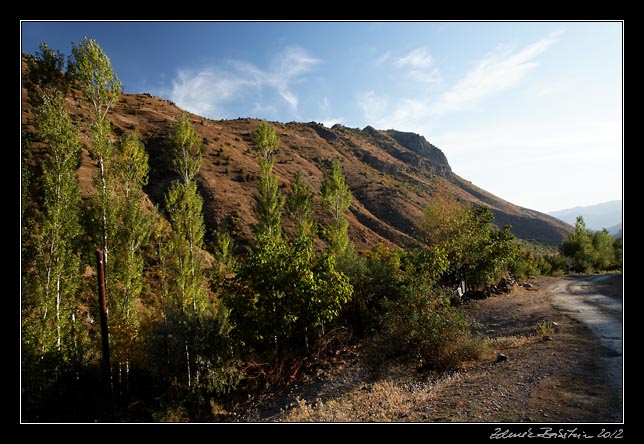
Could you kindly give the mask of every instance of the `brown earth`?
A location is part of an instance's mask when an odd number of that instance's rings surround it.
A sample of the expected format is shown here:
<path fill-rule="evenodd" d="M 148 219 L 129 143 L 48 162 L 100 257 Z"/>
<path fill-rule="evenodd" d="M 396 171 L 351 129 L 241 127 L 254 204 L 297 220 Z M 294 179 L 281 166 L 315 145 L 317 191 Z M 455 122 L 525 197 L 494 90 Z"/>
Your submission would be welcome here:
<path fill-rule="evenodd" d="M 264 392 L 230 408 L 228 412 L 220 411 L 217 420 L 251 422 L 449 422 L 472 423 L 559 423 L 582 422 L 597 423 L 616 422 L 610 411 L 621 408 L 608 387 L 602 359 L 605 351 L 587 327 L 552 305 L 547 289 L 560 278 L 549 277 L 531 281 L 532 288 L 515 287 L 513 292 L 470 303 L 466 309 L 480 325 L 479 334 L 487 338 L 488 349 L 478 361 L 465 363 L 461 369 L 447 374 L 419 373 L 413 366 L 396 364 L 376 372 L 368 363 L 362 346 L 354 345 L 342 347 L 334 358 L 310 371 L 287 387 Z M 622 297 L 622 281 L 619 275 L 602 284 L 613 297 Z M 550 341 L 537 334 L 537 325 L 544 321 L 556 323 L 555 331 L 550 332 Z M 507 356 L 507 361 L 497 362 L 497 352 Z"/>

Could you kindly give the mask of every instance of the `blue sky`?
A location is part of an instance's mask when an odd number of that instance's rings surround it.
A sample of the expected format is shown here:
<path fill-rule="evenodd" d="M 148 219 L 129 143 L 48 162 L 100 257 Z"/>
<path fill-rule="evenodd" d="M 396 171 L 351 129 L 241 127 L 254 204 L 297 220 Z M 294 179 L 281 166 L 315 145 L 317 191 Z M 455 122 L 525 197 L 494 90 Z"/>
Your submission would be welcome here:
<path fill-rule="evenodd" d="M 277 121 L 314 121 L 362 128 L 367 125 L 416 132 L 443 150 L 456 174 L 510 202 L 544 212 L 622 198 L 622 106 L 623 24 L 619 22 L 23 22 L 21 26 L 22 52 L 34 53 L 41 41 L 70 55 L 72 42 L 79 43 L 84 36 L 96 39 L 109 57 L 127 93 L 148 92 L 173 101 L 182 108 L 212 119 L 254 117 Z"/>

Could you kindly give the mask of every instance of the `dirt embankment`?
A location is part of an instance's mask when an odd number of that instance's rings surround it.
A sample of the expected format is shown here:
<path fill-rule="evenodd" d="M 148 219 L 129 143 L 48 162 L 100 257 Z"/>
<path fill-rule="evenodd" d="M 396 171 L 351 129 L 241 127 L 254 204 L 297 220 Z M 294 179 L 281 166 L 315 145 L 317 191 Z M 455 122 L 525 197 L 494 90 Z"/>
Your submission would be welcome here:
<path fill-rule="evenodd" d="M 622 421 L 621 402 L 609 381 L 606 364 L 606 349 L 589 328 L 569 312 L 553 304 L 553 286 L 570 284 L 570 278 L 544 278 L 532 281 L 533 288 L 516 288 L 511 294 L 494 296 L 471 304 L 467 309 L 472 317 L 480 324 L 479 334 L 488 338 L 488 350 L 480 361 L 466 363 L 461 370 L 442 375 L 419 373 L 411 366 L 394 365 L 376 372 L 368 364 L 363 351 L 359 346 L 348 346 L 332 360 L 284 388 L 259 395 L 236 407 L 236 414 L 220 416 L 219 420 L 262 422 L 268 421 L 403 422 L 484 422 L 557 423 L 580 422 L 605 423 Z M 621 293 L 621 276 L 600 283 L 616 295 Z M 546 341 L 537 332 L 537 325 L 544 322 L 552 323 L 553 332 Z M 503 353 L 509 359 L 497 363 L 497 353 Z"/>

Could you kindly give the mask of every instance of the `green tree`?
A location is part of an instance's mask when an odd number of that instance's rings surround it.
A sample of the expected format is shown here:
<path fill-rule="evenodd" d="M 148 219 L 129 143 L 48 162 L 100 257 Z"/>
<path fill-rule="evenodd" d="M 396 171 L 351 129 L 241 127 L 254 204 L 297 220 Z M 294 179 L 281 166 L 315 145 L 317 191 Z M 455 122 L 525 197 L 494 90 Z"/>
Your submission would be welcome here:
<path fill-rule="evenodd" d="M 615 254 L 613 246 L 614 241 L 608 230 L 604 229 L 594 233 L 592 239 L 592 243 L 594 251 L 594 268 L 597 270 L 608 270 L 614 262 Z"/>
<path fill-rule="evenodd" d="M 35 106 L 41 106 L 44 99 L 55 100 L 55 95 L 60 95 L 65 96 L 69 87 L 69 79 L 67 74 L 63 71 L 64 65 L 64 55 L 58 50 L 55 51 L 49 48 L 46 42 L 41 42 L 38 50 L 33 58 L 27 58 L 28 74 L 25 80 L 26 86 L 37 94 L 30 94 L 30 98 Z"/>
<path fill-rule="evenodd" d="M 108 113 L 118 102 L 122 89 L 122 84 L 114 72 L 109 59 L 95 39 L 84 38 L 80 45 L 72 44 L 72 53 L 73 57 L 70 61 L 68 69 L 83 94 L 93 107 L 94 113 L 94 122 L 104 122 Z"/>
<path fill-rule="evenodd" d="M 421 222 L 421 230 L 425 242 L 431 247 L 439 248 L 446 252 L 450 265 L 448 270 L 452 275 L 465 282 L 466 290 L 490 283 L 498 278 L 515 253 L 516 247 L 513 242 L 514 237 L 507 226 L 498 231 L 492 229 L 494 217 L 489 207 L 481 206 L 472 208 L 459 203 L 456 198 L 443 192 L 437 192 L 425 210 Z"/>
<path fill-rule="evenodd" d="M 289 215 L 294 221 L 296 232 L 296 238 L 303 238 L 310 237 L 313 227 L 313 220 L 312 218 L 313 210 L 312 189 L 309 183 L 305 182 L 298 170 L 295 176 L 295 181 L 291 184 L 291 189 L 287 197 L 286 204 L 286 208 Z"/>
<path fill-rule="evenodd" d="M 201 143 L 201 139 L 197 133 L 188 115 L 182 114 L 174 126 L 174 130 L 171 139 L 171 154 L 170 159 L 171 167 L 180 177 L 184 184 L 193 181 L 201 166 L 203 156 L 204 148 Z"/>
<path fill-rule="evenodd" d="M 313 251 L 312 242 L 302 239 L 296 241 L 293 246 L 267 239 L 247 259 L 234 279 L 229 282 L 226 294 L 226 301 L 231 310 L 231 315 L 235 323 L 240 341 L 249 350 L 280 352 L 295 352 L 308 343 L 310 337 L 314 339 L 322 334 L 324 326 L 337 317 L 342 307 L 350 298 L 352 290 L 347 278 L 336 270 L 334 258 L 330 255 L 317 256 Z"/>
<path fill-rule="evenodd" d="M 78 252 L 78 241 L 81 231 L 79 220 L 80 198 L 78 181 L 75 172 L 79 160 L 80 146 L 77 139 L 78 135 L 64 106 L 64 100 L 61 95 L 43 96 L 43 102 L 37 118 L 38 130 L 47 147 L 47 155 L 43 163 L 42 180 L 44 195 L 43 209 L 39 223 L 35 224 L 34 243 L 36 249 L 34 263 L 25 267 L 29 275 L 23 288 L 23 344 L 42 357 L 49 352 L 57 352 L 62 359 L 77 355 L 75 348 L 78 343 L 72 323 L 77 320 L 74 313 L 78 306 L 77 291 L 80 284 L 80 260 Z"/>
<path fill-rule="evenodd" d="M 206 302 L 206 293 L 205 278 L 203 274 L 203 255 L 202 251 L 204 232 L 205 232 L 202 211 L 203 201 L 197 190 L 197 186 L 195 182 L 182 183 L 176 180 L 171 185 L 166 195 L 166 208 L 173 230 L 172 238 L 170 242 L 173 273 L 170 294 L 173 298 L 174 306 L 182 311 L 189 309 L 194 314 L 200 313 L 203 309 Z"/>
<path fill-rule="evenodd" d="M 324 172 L 324 177 L 321 192 L 321 200 L 324 207 L 330 214 L 331 220 L 327 228 L 327 243 L 332 254 L 337 257 L 343 254 L 347 249 L 349 245 L 349 240 L 348 231 L 349 223 L 345 215 L 351 204 L 352 196 L 349 188 L 345 181 L 340 162 L 335 159 L 331 164 L 331 169 Z"/>
<path fill-rule="evenodd" d="M 255 196 L 255 214 L 258 220 L 254 228 L 258 240 L 269 239 L 280 242 L 282 235 L 281 219 L 284 201 L 279 189 L 278 179 L 273 170 L 275 162 L 274 157 L 279 145 L 279 139 L 273 126 L 262 120 L 253 135 L 253 139 L 260 169 L 260 174 L 257 181 L 258 192 Z"/>
<path fill-rule="evenodd" d="M 109 303 L 109 293 L 108 278 L 111 267 L 110 251 L 112 238 L 116 230 L 116 222 L 112 200 L 114 189 L 113 179 L 116 169 L 113 164 L 114 158 L 114 143 L 111 136 L 111 125 L 107 117 L 108 113 L 118 102 L 122 88 L 121 82 L 114 72 L 109 59 L 97 42 L 93 39 L 84 38 L 80 45 L 72 44 L 72 57 L 68 66 L 68 71 L 83 95 L 93 108 L 94 114 L 90 129 L 91 142 L 90 154 L 97 163 L 99 171 L 95 181 L 98 191 L 96 205 L 99 215 L 100 225 L 98 237 L 105 256 L 105 272 L 106 288 Z"/>
<path fill-rule="evenodd" d="M 143 188 L 148 182 L 148 156 L 142 143 L 135 134 L 127 133 L 123 138 L 119 147 L 116 177 L 120 186 L 117 198 L 119 202 L 116 208 L 116 218 L 119 224 L 114 243 L 114 270 L 115 282 L 110 300 L 110 313 L 112 352 L 120 380 L 128 381 L 131 357 L 130 352 L 133 348 L 139 325 L 136 302 L 141 296 L 144 283 L 144 264 L 143 249 L 149 239 L 151 220 L 145 214 L 143 208 L 145 194 Z"/>
<path fill-rule="evenodd" d="M 614 253 L 612 265 L 613 268 L 620 269 L 622 268 L 622 259 L 623 253 L 622 236 L 613 241 L 613 249 Z"/>
<path fill-rule="evenodd" d="M 412 358 L 420 368 L 443 370 L 457 367 L 463 360 L 475 357 L 470 334 L 470 325 L 464 315 L 450 301 L 450 294 L 436 284 L 447 270 L 449 265 L 445 252 L 438 248 L 410 251 L 402 257 L 400 283 L 400 291 L 386 298 L 383 302 L 383 325 L 380 334 L 375 338 L 383 343 L 380 349 L 384 359 L 404 355 Z"/>
<path fill-rule="evenodd" d="M 205 230 L 202 211 L 203 200 L 199 193 L 195 179 L 201 165 L 203 150 L 199 145 L 200 141 L 192 124 L 186 116 L 182 116 L 175 125 L 171 140 L 170 165 L 181 178 L 172 183 L 165 197 L 165 206 L 173 230 L 169 244 L 167 256 L 170 260 L 169 268 L 172 272 L 168 290 L 168 310 L 165 316 L 168 322 L 166 332 L 179 341 L 177 347 L 170 349 L 171 359 L 177 363 L 181 362 L 180 356 L 184 356 L 183 364 L 177 364 L 185 369 L 186 386 L 195 391 L 199 385 L 199 380 L 203 365 L 198 364 L 209 362 L 200 354 L 202 350 L 201 319 L 209 308 L 206 277 L 204 273 L 203 243 Z"/>
<path fill-rule="evenodd" d="M 594 250 L 592 240 L 592 233 L 587 229 L 582 216 L 578 216 L 576 220 L 575 229 L 563 242 L 560 248 L 561 254 L 568 258 L 572 261 L 571 269 L 578 272 L 588 272 L 592 267 L 594 260 Z"/>

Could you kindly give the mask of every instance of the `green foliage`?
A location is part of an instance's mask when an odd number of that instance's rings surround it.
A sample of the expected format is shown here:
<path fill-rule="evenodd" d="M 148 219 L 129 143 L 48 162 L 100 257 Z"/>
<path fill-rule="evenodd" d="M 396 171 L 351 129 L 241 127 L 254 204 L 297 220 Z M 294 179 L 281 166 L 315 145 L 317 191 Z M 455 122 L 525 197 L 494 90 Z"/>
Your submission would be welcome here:
<path fill-rule="evenodd" d="M 381 328 L 383 311 L 383 301 L 388 298 L 394 300 L 398 299 L 403 288 L 403 276 L 401 270 L 401 259 L 406 254 L 401 251 L 392 250 L 383 245 L 378 245 L 362 256 L 354 251 L 339 256 L 337 266 L 338 270 L 348 277 L 354 291 L 350 303 L 345 307 L 344 317 L 351 326 L 355 334 L 362 337 Z"/>
<path fill-rule="evenodd" d="M 40 106 L 45 98 L 51 100 L 57 95 L 65 96 L 69 88 L 69 77 L 63 72 L 64 64 L 64 55 L 58 50 L 54 51 L 48 47 L 46 41 L 39 44 L 39 51 L 35 52 L 35 57 L 27 59 L 28 67 L 28 75 L 25 81 L 27 87 L 37 94 L 29 95 L 35 106 Z"/>
<path fill-rule="evenodd" d="M 216 264 L 213 270 L 215 277 L 215 282 L 222 284 L 227 273 L 234 273 L 237 269 L 237 260 L 234 255 L 234 240 L 229 231 L 227 226 L 224 226 L 219 229 L 215 235 L 215 240 L 213 248 L 213 254 L 216 261 Z"/>
<path fill-rule="evenodd" d="M 578 216 L 576 222 L 575 229 L 563 242 L 560 247 L 560 252 L 566 259 L 571 271 L 587 273 L 594 269 L 598 271 L 616 269 L 621 269 L 622 263 L 622 246 L 621 239 L 614 240 L 606 229 L 594 233 L 590 230 L 586 229 L 585 223 L 582 216 Z"/>
<path fill-rule="evenodd" d="M 525 246 L 519 246 L 517 252 L 511 261 L 509 269 L 513 276 L 518 279 L 528 279 L 526 278 L 552 274 L 551 273 L 555 270 L 553 261 L 549 260 L 549 256 L 536 252 Z"/>
<path fill-rule="evenodd" d="M 310 239 L 299 239 L 291 246 L 268 239 L 259 241 L 259 248 L 249 256 L 234 279 L 227 283 L 225 298 L 241 344 L 251 350 L 266 351 L 276 350 L 295 351 L 322 333 L 324 326 L 337 317 L 343 305 L 349 300 L 352 290 L 347 278 L 336 270 L 334 258 L 328 255 L 319 256 L 314 253 Z"/>
<path fill-rule="evenodd" d="M 274 155 L 279 144 L 279 140 L 273 127 L 264 121 L 262 121 L 253 135 L 253 140 L 255 144 L 260 168 L 260 174 L 257 180 L 258 193 L 254 197 L 256 202 L 255 213 L 257 220 L 254 229 L 257 240 L 268 239 L 278 242 L 283 234 L 281 224 L 284 199 L 280 192 L 277 176 L 273 173 L 274 161 Z"/>
<path fill-rule="evenodd" d="M 324 171 L 324 177 L 321 192 L 321 199 L 323 207 L 328 211 L 331 216 L 331 220 L 326 228 L 326 236 L 328 245 L 332 254 L 336 256 L 340 255 L 345 252 L 350 243 L 348 233 L 349 222 L 344 215 L 350 206 L 352 198 L 351 192 L 345 181 L 340 162 L 335 159 L 331 164 L 331 170 Z"/>
<path fill-rule="evenodd" d="M 169 245 L 170 251 L 169 255 L 172 273 L 169 295 L 172 306 L 179 311 L 191 308 L 194 313 L 198 313 L 203 310 L 207 300 L 205 278 L 203 272 L 203 254 L 201 248 L 203 244 L 204 228 L 202 209 L 203 201 L 197 190 L 196 182 L 183 183 L 176 181 L 171 184 L 166 196 L 166 208 L 173 230 Z"/>
<path fill-rule="evenodd" d="M 72 316 L 78 305 L 76 294 L 80 284 L 80 260 L 78 252 L 78 241 L 81 231 L 79 220 L 80 198 L 78 182 L 75 174 L 80 148 L 77 138 L 77 133 L 65 108 L 62 96 L 57 95 L 50 97 L 45 97 L 37 119 L 38 130 L 47 145 L 47 156 L 42 166 L 43 173 L 41 177 L 44 196 L 43 210 L 31 234 L 35 251 L 31 255 L 33 262 L 25 266 L 26 277 L 23 284 L 23 344 L 33 347 L 40 356 L 53 351 L 60 352 L 63 359 L 71 358 L 76 338 L 72 328 Z"/>
<path fill-rule="evenodd" d="M 139 324 L 136 301 L 141 297 L 144 285 L 144 265 L 143 248 L 149 242 L 151 223 L 150 217 L 145 215 L 143 210 L 144 196 L 143 186 L 148 182 L 148 158 L 145 148 L 136 135 L 127 133 L 119 146 L 116 168 L 116 179 L 120 186 L 116 199 L 115 216 L 118 226 L 114 237 L 113 254 L 113 282 L 111 298 L 107 299 L 110 316 L 111 350 L 114 362 L 126 369 L 122 371 L 126 377 L 129 372 L 130 351 L 133 347 L 138 334 Z"/>
<path fill-rule="evenodd" d="M 313 211 L 312 189 L 310 184 L 304 181 L 299 171 L 295 174 L 295 181 L 291 184 L 291 189 L 287 197 L 286 204 L 287 213 L 294 221 L 296 229 L 296 238 L 310 237 L 313 229 L 313 221 L 312 217 Z"/>
<path fill-rule="evenodd" d="M 277 152 L 279 144 L 279 138 L 276 134 L 274 127 L 265 121 L 261 121 L 252 136 L 253 143 L 255 144 L 255 148 L 260 164 L 263 162 L 272 162 L 275 153 Z"/>
<path fill-rule="evenodd" d="M 143 144 L 139 139 L 137 135 L 133 133 L 126 133 L 121 142 L 120 149 L 118 153 L 119 158 L 118 173 L 119 181 L 125 192 L 125 199 L 131 199 L 130 194 L 133 194 L 133 199 L 140 199 L 143 194 L 143 188 L 148 182 L 148 174 L 149 170 L 148 159 L 148 155 Z"/>
<path fill-rule="evenodd" d="M 384 313 L 382 336 L 379 340 L 387 342 L 383 346 L 386 356 L 408 356 L 414 359 L 419 367 L 440 370 L 455 368 L 464 360 L 476 357 L 476 347 L 472 347 L 472 340 L 470 336 L 470 324 L 458 308 L 451 305 L 449 292 L 436 286 L 440 277 L 447 269 L 449 263 L 445 253 L 439 249 L 417 251 L 405 256 L 401 265 L 403 287 L 396 298 L 386 298 L 383 303 Z"/>
<path fill-rule="evenodd" d="M 508 225 L 497 231 L 491 227 L 495 217 L 488 207 L 482 206 L 472 208 L 460 204 L 454 197 L 439 193 L 435 195 L 425 211 L 421 223 L 421 230 L 424 236 L 423 240 L 430 246 L 439 248 L 445 251 L 450 264 L 449 273 L 465 281 L 467 289 L 471 289 L 487 285 L 497 280 L 505 271 L 509 263 L 517 253 L 517 247 Z"/>
<path fill-rule="evenodd" d="M 618 269 L 622 269 L 622 260 L 623 252 L 622 237 L 613 240 L 613 250 L 614 252 L 613 261 L 610 268 Z"/>
<path fill-rule="evenodd" d="M 94 110 L 94 118 L 90 125 L 90 135 L 91 141 L 90 154 L 97 163 L 98 169 L 98 174 L 94 179 L 94 183 L 98 191 L 93 200 L 93 208 L 97 221 L 90 226 L 97 228 L 93 234 L 95 244 L 99 244 L 105 253 L 106 279 L 105 284 L 109 302 L 110 288 L 109 284 L 112 272 L 114 268 L 111 256 L 111 242 L 117 231 L 116 206 L 112 201 L 112 197 L 115 190 L 114 177 L 116 173 L 114 149 L 111 133 L 111 124 L 106 118 L 109 110 L 118 104 L 122 86 L 120 81 L 114 72 L 109 59 L 96 41 L 85 37 L 79 45 L 72 44 L 72 57 L 68 65 L 68 72 L 78 88 Z"/>
<path fill-rule="evenodd" d="M 605 229 L 593 233 L 592 244 L 594 251 L 594 261 L 593 265 L 596 270 L 606 270 L 610 269 L 614 262 L 615 257 L 615 253 L 613 245 L 614 241 L 609 232 Z"/>
<path fill-rule="evenodd" d="M 47 153 L 42 162 L 42 173 L 31 180 L 41 185 L 43 196 L 42 211 L 29 213 L 29 218 L 23 221 L 23 242 L 21 294 L 21 387 L 23 412 L 30 414 L 51 409 L 61 404 L 62 395 L 80 387 L 80 370 L 91 358 L 88 326 L 84 321 L 85 302 L 81 297 L 81 264 L 79 252 L 81 231 L 80 221 L 80 192 L 75 172 L 80 150 L 76 130 L 64 106 L 63 98 L 60 94 L 43 95 L 36 121 L 38 133 L 45 144 Z"/>
<path fill-rule="evenodd" d="M 171 141 L 171 148 L 170 163 L 173 170 L 180 175 L 183 182 L 186 183 L 193 180 L 200 168 L 203 156 L 204 148 L 196 131 L 188 115 L 182 114 L 179 120 L 175 123 Z"/>
<path fill-rule="evenodd" d="M 592 234 L 590 230 L 586 229 L 585 223 L 582 216 L 578 216 L 576 222 L 575 229 L 562 244 L 560 248 L 561 254 L 568 258 L 571 262 L 570 268 L 574 271 L 586 273 L 591 270 L 594 260 L 594 251 L 592 241 Z"/>
<path fill-rule="evenodd" d="M 72 52 L 73 58 L 69 64 L 68 70 L 80 89 L 94 109 L 95 121 L 100 122 L 104 121 L 107 114 L 118 102 L 122 88 L 122 84 L 114 72 L 109 59 L 97 42 L 93 39 L 84 38 L 80 45 L 72 44 Z"/>

